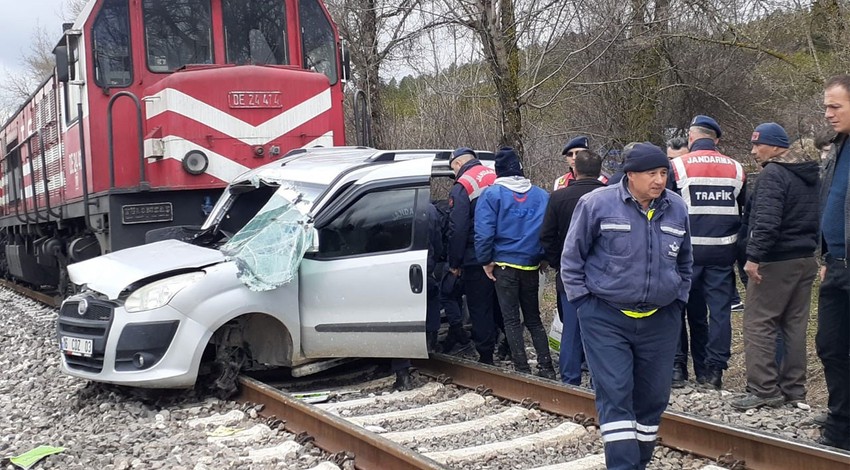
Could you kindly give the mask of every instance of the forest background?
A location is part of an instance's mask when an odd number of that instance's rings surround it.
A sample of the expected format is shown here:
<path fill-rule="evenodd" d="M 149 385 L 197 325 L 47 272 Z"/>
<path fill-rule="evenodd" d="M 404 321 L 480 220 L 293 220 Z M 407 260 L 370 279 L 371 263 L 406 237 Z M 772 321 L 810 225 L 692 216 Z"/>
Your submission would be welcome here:
<path fill-rule="evenodd" d="M 528 175 L 547 190 L 553 179 L 567 171 L 560 151 L 567 140 L 579 134 L 590 136 L 592 149 L 605 156 L 609 169 L 617 165 L 620 149 L 630 141 L 648 141 L 661 145 L 670 137 L 685 134 L 691 119 L 698 114 L 712 115 L 723 128 L 720 150 L 742 162 L 752 172 L 756 165 L 749 155 L 749 137 L 757 124 L 771 120 L 784 126 L 791 138 L 810 137 L 827 130 L 823 116 L 823 81 L 832 75 L 850 71 L 850 0 L 569 0 L 324 0 L 351 54 L 352 76 L 347 85 L 348 143 L 356 142 L 351 99 L 356 89 L 365 92 L 372 131 L 368 143 L 379 148 L 451 148 L 462 146 L 493 150 L 505 144 L 519 149 Z M 30 49 L 20 57 L 27 74 L 0 75 L 0 107 L 5 116 L 14 111 L 53 69 L 52 49 L 60 35 L 59 25 L 34 30 Z M 64 15 L 73 19 L 86 0 L 68 0 Z"/>

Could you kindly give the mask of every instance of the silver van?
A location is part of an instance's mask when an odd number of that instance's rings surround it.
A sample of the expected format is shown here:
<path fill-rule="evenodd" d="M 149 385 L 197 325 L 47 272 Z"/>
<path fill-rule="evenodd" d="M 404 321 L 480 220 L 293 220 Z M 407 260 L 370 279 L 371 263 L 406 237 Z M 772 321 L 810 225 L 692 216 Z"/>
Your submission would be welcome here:
<path fill-rule="evenodd" d="M 435 181 L 452 182 L 446 151 L 432 150 L 389 151 L 349 147 L 305 150 L 246 173 L 229 184 L 200 230 L 184 240 L 169 239 L 122 250 L 69 266 L 70 280 L 82 290 L 63 301 L 58 322 L 58 339 L 62 355 L 62 370 L 68 374 L 95 381 L 148 388 L 181 388 L 193 386 L 202 372 L 221 388 L 230 388 L 239 370 L 286 366 L 298 377 L 332 366 L 339 357 L 426 357 L 425 326 L 426 299 L 427 211 Z"/>

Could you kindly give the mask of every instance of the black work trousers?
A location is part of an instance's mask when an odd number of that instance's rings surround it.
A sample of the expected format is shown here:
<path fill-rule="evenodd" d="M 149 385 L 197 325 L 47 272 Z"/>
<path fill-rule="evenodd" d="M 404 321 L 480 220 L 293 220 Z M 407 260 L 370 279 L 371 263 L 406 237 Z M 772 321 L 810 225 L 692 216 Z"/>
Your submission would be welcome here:
<path fill-rule="evenodd" d="M 823 364 L 828 393 L 828 418 L 824 428 L 824 435 L 836 443 L 850 443 L 850 273 L 846 259 L 840 260 L 827 256 L 826 265 L 826 276 L 820 287 L 818 309 L 818 326 L 816 338 L 816 346 L 818 355 Z"/>
<path fill-rule="evenodd" d="M 548 344 L 548 337 L 542 323 L 540 316 L 538 292 L 539 286 L 539 277 L 538 270 L 524 270 L 503 266 L 496 266 L 494 271 L 496 291 L 503 318 L 505 334 L 509 344 L 515 369 L 524 372 L 530 372 L 523 333 L 523 321 L 530 334 L 538 359 L 539 366 L 548 369 L 552 368 L 552 362 Z"/>
<path fill-rule="evenodd" d="M 494 309 L 495 299 L 494 283 L 486 275 L 481 266 L 465 266 L 461 275 L 461 279 L 472 326 L 472 339 L 479 354 L 483 357 L 492 358 L 498 336 L 496 313 Z"/>

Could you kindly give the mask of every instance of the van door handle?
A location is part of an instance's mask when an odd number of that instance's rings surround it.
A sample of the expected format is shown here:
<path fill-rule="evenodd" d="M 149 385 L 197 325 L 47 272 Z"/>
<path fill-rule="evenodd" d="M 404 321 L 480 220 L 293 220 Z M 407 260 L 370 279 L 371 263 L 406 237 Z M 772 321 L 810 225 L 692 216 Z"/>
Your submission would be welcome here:
<path fill-rule="evenodd" d="M 410 286 L 413 293 L 418 294 L 423 291 L 423 272 L 421 266 L 416 264 L 410 266 L 409 272 L 409 276 Z"/>

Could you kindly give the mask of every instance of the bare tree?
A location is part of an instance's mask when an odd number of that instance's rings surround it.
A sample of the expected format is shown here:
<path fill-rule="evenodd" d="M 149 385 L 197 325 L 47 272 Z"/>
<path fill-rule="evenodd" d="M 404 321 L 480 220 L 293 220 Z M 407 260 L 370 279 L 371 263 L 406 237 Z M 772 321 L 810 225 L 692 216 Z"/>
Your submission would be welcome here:
<path fill-rule="evenodd" d="M 46 27 L 38 23 L 32 33 L 28 49 L 22 53 L 20 60 L 21 72 L 15 73 L 5 70 L 0 75 L 0 116 L 7 116 L 16 110 L 53 71 L 54 63 L 53 49 L 61 33 L 60 26 L 54 26 Z M 68 0 L 62 7 L 62 17 L 67 18 L 74 18 L 80 13 L 88 0 Z"/>
<path fill-rule="evenodd" d="M 377 147 L 385 147 L 387 143 L 384 121 L 381 74 L 382 70 L 395 54 L 425 30 L 434 27 L 437 23 L 413 25 L 411 19 L 419 16 L 425 0 L 403 0 L 396 2 L 385 0 L 327 0 L 327 5 L 336 22 L 342 37 L 348 41 L 353 70 L 355 84 L 366 92 L 369 105 L 373 132 L 373 145 Z"/>

